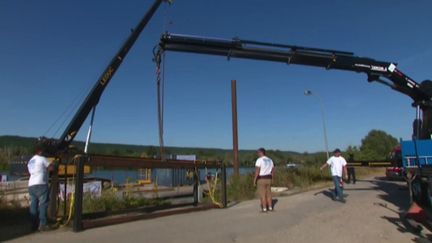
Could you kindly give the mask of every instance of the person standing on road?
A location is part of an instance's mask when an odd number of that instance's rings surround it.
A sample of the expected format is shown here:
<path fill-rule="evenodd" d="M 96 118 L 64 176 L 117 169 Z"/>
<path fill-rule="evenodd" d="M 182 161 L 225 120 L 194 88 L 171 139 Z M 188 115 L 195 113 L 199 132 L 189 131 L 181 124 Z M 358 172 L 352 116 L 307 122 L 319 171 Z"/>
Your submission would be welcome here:
<path fill-rule="evenodd" d="M 37 145 L 35 149 L 35 154 L 29 161 L 27 165 L 30 176 L 28 184 L 28 189 L 30 197 L 31 202 L 30 207 L 30 214 L 32 222 L 32 230 L 40 229 L 38 230 L 43 231 L 49 230 L 47 216 L 47 211 L 49 199 L 48 176 L 48 172 L 53 170 L 53 166 L 49 162 L 46 157 L 43 156 L 43 150 L 41 146 Z"/>
<path fill-rule="evenodd" d="M 332 177 L 335 187 L 333 200 L 338 200 L 342 202 L 346 202 L 343 196 L 343 190 L 341 186 L 342 179 L 342 175 L 346 180 L 347 172 L 347 166 L 346 168 L 347 163 L 345 159 L 341 156 L 341 152 L 339 149 L 335 149 L 333 153 L 334 155 L 328 159 L 328 161 L 321 166 L 320 169 L 322 170 L 327 167 L 330 167 Z"/>
<path fill-rule="evenodd" d="M 271 186 L 272 180 L 274 176 L 275 171 L 274 164 L 272 160 L 266 156 L 266 151 L 263 147 L 257 150 L 257 154 L 258 158 L 255 165 L 256 168 L 254 181 L 254 185 L 257 186 L 257 191 L 260 197 L 261 208 L 262 212 L 273 211 L 272 199 L 271 192 Z"/>
<path fill-rule="evenodd" d="M 351 183 L 351 179 L 354 185 L 355 183 L 356 185 L 356 180 L 355 167 L 351 165 L 348 165 L 347 167 L 348 172 L 348 176 L 347 183 Z M 348 162 L 350 163 L 354 162 L 354 156 L 351 152 L 351 154 L 349 154 Z"/>

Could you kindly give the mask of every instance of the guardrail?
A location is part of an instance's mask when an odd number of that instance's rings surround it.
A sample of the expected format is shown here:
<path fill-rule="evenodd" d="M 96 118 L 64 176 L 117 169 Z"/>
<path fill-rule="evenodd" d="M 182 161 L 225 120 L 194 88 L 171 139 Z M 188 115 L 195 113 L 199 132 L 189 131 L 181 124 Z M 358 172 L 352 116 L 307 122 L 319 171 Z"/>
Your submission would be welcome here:
<path fill-rule="evenodd" d="M 389 167 L 393 166 L 393 163 L 389 161 L 354 161 L 352 162 L 348 162 L 347 164 L 348 166 L 361 167 Z"/>

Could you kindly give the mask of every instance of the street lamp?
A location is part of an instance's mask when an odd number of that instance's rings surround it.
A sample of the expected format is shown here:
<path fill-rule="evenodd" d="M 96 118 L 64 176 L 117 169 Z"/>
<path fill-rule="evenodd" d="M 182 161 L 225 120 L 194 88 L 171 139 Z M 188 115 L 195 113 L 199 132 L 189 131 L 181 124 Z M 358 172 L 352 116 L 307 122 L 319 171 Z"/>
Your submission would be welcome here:
<path fill-rule="evenodd" d="M 318 100 L 320 105 L 321 111 L 323 128 L 324 138 L 325 147 L 327 158 L 328 161 L 329 157 L 329 152 L 328 145 L 327 132 L 325 118 L 324 107 L 321 97 L 316 94 L 314 94 L 315 98 L 316 96 Z M 311 96 L 313 95 L 312 91 L 308 90 L 305 90 L 304 93 L 305 96 Z"/>

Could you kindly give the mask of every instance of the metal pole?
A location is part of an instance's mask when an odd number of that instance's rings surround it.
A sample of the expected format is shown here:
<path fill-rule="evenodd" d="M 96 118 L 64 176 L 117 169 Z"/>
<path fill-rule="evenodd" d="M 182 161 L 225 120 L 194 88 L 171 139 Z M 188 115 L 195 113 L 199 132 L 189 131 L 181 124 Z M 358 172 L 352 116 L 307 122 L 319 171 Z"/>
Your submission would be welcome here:
<path fill-rule="evenodd" d="M 416 108 L 416 122 L 415 127 L 416 125 L 415 129 L 416 129 L 415 133 L 416 139 L 420 139 L 421 120 L 421 116 L 420 112 L 421 110 L 419 105 L 417 105 Z"/>
<path fill-rule="evenodd" d="M 95 106 L 92 111 L 91 119 L 90 124 L 88 131 L 85 145 L 84 152 L 86 155 L 88 152 L 88 147 L 91 139 L 92 131 L 94 120 L 95 113 L 96 109 L 96 106 Z"/>
<path fill-rule="evenodd" d="M 196 206 L 198 205 L 198 182 L 199 180 L 198 169 L 196 166 L 194 169 L 196 173 L 194 173 L 194 179 L 193 194 L 194 200 L 193 205 Z"/>
<path fill-rule="evenodd" d="M 76 166 L 76 173 L 75 190 L 74 201 L 75 199 L 74 208 L 73 232 L 78 232 L 83 230 L 82 219 L 82 212 L 83 196 L 83 192 L 84 170 L 84 164 L 87 160 L 87 156 L 83 156 L 78 159 Z"/>
<path fill-rule="evenodd" d="M 239 168 L 238 153 L 238 128 L 237 107 L 237 99 L 236 84 L 236 80 L 232 80 L 231 83 L 232 104 L 232 114 L 233 144 L 233 164 L 234 176 L 239 176 L 240 174 Z"/>
<path fill-rule="evenodd" d="M 227 186 L 226 188 L 227 182 L 226 167 L 225 163 L 222 163 L 222 189 L 221 187 L 222 198 L 221 196 L 222 200 L 223 208 L 226 208 L 227 206 Z"/>

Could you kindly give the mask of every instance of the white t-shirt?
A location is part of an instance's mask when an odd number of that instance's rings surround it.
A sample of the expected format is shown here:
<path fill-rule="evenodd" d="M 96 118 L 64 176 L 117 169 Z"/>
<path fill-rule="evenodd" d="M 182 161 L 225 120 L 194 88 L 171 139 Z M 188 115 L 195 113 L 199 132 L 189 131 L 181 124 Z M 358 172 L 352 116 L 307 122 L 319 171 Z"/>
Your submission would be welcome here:
<path fill-rule="evenodd" d="M 332 156 L 327 162 L 327 163 L 330 167 L 332 176 L 337 176 L 342 177 L 342 175 L 343 167 L 347 165 L 347 163 L 345 159 L 341 156 L 337 157 L 336 156 Z"/>
<path fill-rule="evenodd" d="M 274 166 L 273 161 L 269 158 L 265 156 L 264 156 L 257 159 L 256 162 L 255 166 L 260 168 L 259 176 L 264 176 L 273 174 L 272 173 L 273 168 Z"/>
<path fill-rule="evenodd" d="M 49 165 L 49 161 L 45 157 L 38 155 L 34 155 L 30 160 L 27 165 L 29 173 L 30 173 L 30 177 L 29 181 L 28 186 L 39 185 L 48 184 L 48 173 L 47 169 Z"/>

